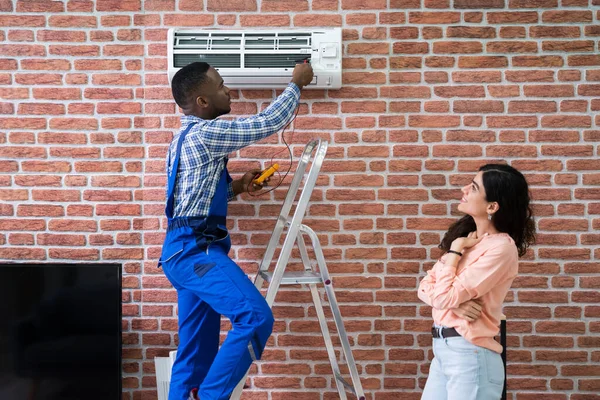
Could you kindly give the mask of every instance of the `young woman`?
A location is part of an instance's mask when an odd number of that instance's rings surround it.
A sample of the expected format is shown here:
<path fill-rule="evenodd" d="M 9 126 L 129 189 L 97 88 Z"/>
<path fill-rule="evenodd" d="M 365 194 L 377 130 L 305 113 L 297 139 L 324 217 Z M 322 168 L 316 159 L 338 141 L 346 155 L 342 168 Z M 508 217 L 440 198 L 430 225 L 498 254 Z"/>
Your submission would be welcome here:
<path fill-rule="evenodd" d="M 535 230 L 530 203 L 528 185 L 523 175 L 509 165 L 489 164 L 481 168 L 471 183 L 462 188 L 463 196 L 457 209 L 466 215 L 450 226 L 439 247 L 446 252 L 421 281 L 418 291 L 419 298 L 432 307 L 434 325 L 432 329 L 434 358 L 431 365 L 428 379 L 421 400 L 497 400 L 501 398 L 505 376 L 501 358 L 502 346 L 493 339 L 498 334 L 503 301 L 518 271 L 518 257 L 524 255 L 527 249 L 534 241 Z"/>

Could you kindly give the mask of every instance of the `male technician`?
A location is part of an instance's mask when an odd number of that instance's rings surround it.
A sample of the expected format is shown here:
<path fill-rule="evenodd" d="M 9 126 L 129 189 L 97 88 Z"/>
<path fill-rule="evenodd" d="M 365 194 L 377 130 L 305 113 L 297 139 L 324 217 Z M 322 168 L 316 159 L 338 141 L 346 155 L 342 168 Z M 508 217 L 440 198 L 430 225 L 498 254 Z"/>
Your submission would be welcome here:
<path fill-rule="evenodd" d="M 217 71 L 204 62 L 195 62 L 179 70 L 172 79 L 172 91 L 174 99 L 185 115 L 181 119 L 181 130 L 174 136 L 167 155 L 167 170 L 168 178 L 166 211 L 168 227 L 159 264 L 178 294 L 179 340 L 177 355 L 172 371 L 169 400 L 184 400 L 188 399 L 217 400 L 228 399 L 236 385 L 244 376 L 253 361 L 258 360 L 271 333 L 274 320 L 271 311 L 264 298 L 240 268 L 228 256 L 231 244 L 226 225 L 227 202 L 242 192 L 260 190 L 262 185 L 252 183 L 258 171 L 249 171 L 241 179 L 232 181 L 226 167 L 229 154 L 277 132 L 290 122 L 299 103 L 300 90 L 313 80 L 313 72 L 310 64 L 300 64 L 295 67 L 291 82 L 279 97 L 264 111 L 252 117 L 230 121 L 217 118 L 230 112 L 230 92 Z M 221 314 L 230 319 L 232 327 L 219 351 L 220 321 Z"/>

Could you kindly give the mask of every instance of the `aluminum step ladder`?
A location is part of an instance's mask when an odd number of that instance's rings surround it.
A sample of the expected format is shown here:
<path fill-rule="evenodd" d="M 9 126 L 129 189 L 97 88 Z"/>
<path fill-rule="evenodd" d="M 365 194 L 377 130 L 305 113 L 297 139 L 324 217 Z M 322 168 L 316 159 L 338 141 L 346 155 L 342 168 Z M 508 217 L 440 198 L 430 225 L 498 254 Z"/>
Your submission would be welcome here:
<path fill-rule="evenodd" d="M 351 393 L 359 400 L 365 400 L 364 393 L 333 288 L 332 280 L 329 274 L 321 246 L 317 234 L 309 227 L 302 223 L 311 195 L 316 183 L 329 143 L 318 139 L 312 141 L 306 145 L 291 183 L 255 280 L 255 285 L 260 291 L 264 282 L 268 282 L 266 301 L 271 308 L 280 285 L 300 284 L 309 286 L 339 395 L 340 400 L 347 400 L 347 392 Z M 339 337 L 345 361 L 351 377 L 352 383 L 347 382 L 342 376 L 339 367 L 317 285 L 323 285 Z M 285 272 L 294 243 L 298 245 L 304 270 L 299 272 Z M 284 230 L 287 230 L 283 244 L 273 272 L 268 271 Z M 306 235 L 310 239 L 316 259 L 317 269 L 311 264 L 304 238 Z M 247 373 L 232 393 L 230 399 L 239 400 L 246 380 Z M 291 209 L 299 190 L 300 195 L 293 215 L 290 220 Z M 302 187 L 300 187 L 308 164 L 313 162 Z"/>

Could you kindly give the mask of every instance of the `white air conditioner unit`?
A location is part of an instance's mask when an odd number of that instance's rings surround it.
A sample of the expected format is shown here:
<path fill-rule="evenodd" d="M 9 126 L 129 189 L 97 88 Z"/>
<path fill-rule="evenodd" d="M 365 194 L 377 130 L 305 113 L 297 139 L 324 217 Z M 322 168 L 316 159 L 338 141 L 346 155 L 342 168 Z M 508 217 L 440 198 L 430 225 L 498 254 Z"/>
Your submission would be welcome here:
<path fill-rule="evenodd" d="M 336 89 L 341 88 L 342 54 L 342 32 L 340 28 L 309 30 L 208 30 L 171 28 L 168 32 L 168 66 L 169 80 L 181 68 L 193 62 L 201 61 L 206 62 L 218 70 L 226 85 L 232 89 L 284 88 L 290 81 L 295 65 L 307 60 L 312 64 L 315 79 L 305 88 Z"/>

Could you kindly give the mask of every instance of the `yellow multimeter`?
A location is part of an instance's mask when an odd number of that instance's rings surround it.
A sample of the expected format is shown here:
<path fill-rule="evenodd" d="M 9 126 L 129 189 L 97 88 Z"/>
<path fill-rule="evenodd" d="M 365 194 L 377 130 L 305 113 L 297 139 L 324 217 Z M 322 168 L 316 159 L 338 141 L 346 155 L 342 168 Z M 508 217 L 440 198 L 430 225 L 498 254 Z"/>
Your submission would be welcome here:
<path fill-rule="evenodd" d="M 253 180 L 253 183 L 257 184 L 261 184 L 268 178 L 274 174 L 279 168 L 279 164 L 275 163 L 269 168 L 265 170 L 261 173 L 259 177 Z"/>

